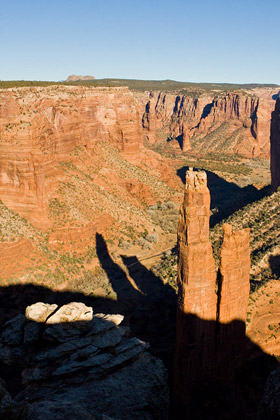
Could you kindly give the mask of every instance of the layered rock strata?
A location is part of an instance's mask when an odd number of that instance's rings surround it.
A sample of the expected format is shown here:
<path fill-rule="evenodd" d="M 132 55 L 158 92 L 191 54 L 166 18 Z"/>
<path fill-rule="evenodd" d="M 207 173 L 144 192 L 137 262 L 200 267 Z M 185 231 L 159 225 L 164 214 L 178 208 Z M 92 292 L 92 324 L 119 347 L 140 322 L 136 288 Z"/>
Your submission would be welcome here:
<path fill-rule="evenodd" d="M 249 297 L 250 285 L 249 281 L 250 263 L 249 232 L 249 228 L 234 232 L 229 224 L 224 224 L 223 229 L 223 243 L 221 249 L 220 276 L 219 299 L 219 303 L 217 320 L 221 323 L 228 323 L 236 319 L 244 321 L 246 320 L 247 312 L 247 303 L 245 306 L 243 302 L 248 302 Z"/>
<path fill-rule="evenodd" d="M 61 163 L 71 162 L 71 156 L 81 150 L 85 150 L 91 157 L 94 153 L 93 149 L 97 142 L 101 140 L 109 143 L 120 151 L 123 156 L 137 158 L 142 142 L 140 132 L 140 117 L 133 95 L 127 88 L 90 88 L 70 86 L 53 86 L 45 88 L 36 87 L 32 88 L 7 89 L 0 92 L 0 196 L 6 206 L 32 221 L 41 227 L 47 224 L 48 204 L 49 199 L 58 186 L 58 179 L 62 181 Z"/>
<path fill-rule="evenodd" d="M 191 170 L 186 173 L 186 187 L 183 205 L 181 205 L 178 228 L 178 250 L 179 254 L 178 267 L 178 301 L 177 324 L 177 340 L 175 360 L 175 398 L 177 407 L 183 405 L 189 392 L 191 382 L 202 376 L 212 375 L 213 365 L 212 361 L 215 343 L 215 337 L 208 324 L 200 321 L 203 320 L 215 321 L 216 317 L 217 298 L 215 291 L 216 274 L 212 249 L 209 239 L 210 195 L 207 185 L 206 172 L 195 172 Z"/>
<path fill-rule="evenodd" d="M 191 390 L 203 382 L 211 381 L 217 376 L 222 376 L 226 372 L 235 368 L 245 350 L 245 324 L 249 292 L 250 253 L 249 246 L 249 228 L 233 233 L 230 225 L 224 225 L 224 240 L 221 251 L 221 262 L 217 280 L 211 244 L 209 239 L 210 194 L 207 185 L 206 172 L 194 172 L 190 169 L 186 175 L 186 188 L 183 204 L 181 208 L 178 229 L 178 246 L 179 250 L 178 273 L 178 304 L 177 327 L 177 340 L 175 360 L 175 397 L 177 408 L 184 407 L 189 399 Z"/>
<path fill-rule="evenodd" d="M 278 93 L 278 89 L 260 89 L 255 91 L 222 93 L 214 97 L 205 93 L 196 97 L 185 95 L 178 95 L 161 92 L 155 92 L 151 93 L 145 108 L 142 120 L 143 129 L 151 143 L 156 142 L 156 134 L 158 129 L 164 130 L 169 138 L 177 138 L 183 152 L 190 150 L 197 153 L 213 152 L 224 153 L 236 153 L 248 157 L 269 157 L 269 132 L 271 113 L 275 105 L 274 95 Z M 209 133 L 214 134 L 208 138 Z"/>
<path fill-rule="evenodd" d="M 27 308 L 25 315 L 19 315 L 6 324 L 1 335 L 0 358 L 4 363 L 21 366 L 23 382 L 27 387 L 16 399 L 29 403 L 27 419 L 38 420 L 43 417 L 57 419 L 66 418 L 69 413 L 69 409 L 74 400 L 76 412 L 72 414 L 71 419 L 79 419 L 79 412 L 83 414 L 82 418 L 95 419 L 111 417 L 118 419 L 167 419 L 168 409 L 168 391 L 165 370 L 162 363 L 147 352 L 148 344 L 136 338 L 130 338 L 128 328 L 120 325 L 123 319 L 122 315 L 93 314 L 92 308 L 80 303 L 74 302 L 60 307 L 39 302 Z M 51 417 L 54 399 L 56 403 L 56 415 Z"/>
<path fill-rule="evenodd" d="M 271 134 L 270 138 L 271 152 L 271 160 L 270 158 L 271 166 L 271 183 L 272 191 L 276 191 L 280 184 L 280 99 L 279 97 L 276 103 L 275 109 L 272 113 L 271 126 Z"/>
<path fill-rule="evenodd" d="M 218 276 L 218 294 L 217 317 L 216 333 L 217 359 L 217 368 L 220 372 L 221 376 L 226 372 L 231 370 L 231 366 L 235 367 L 239 364 L 244 352 L 246 338 L 245 329 L 250 288 L 250 284 L 249 280 L 250 274 L 250 259 L 249 236 L 249 228 L 233 232 L 230 225 L 224 223 L 223 230 L 223 243 L 221 249 L 221 255 L 220 266 Z"/>

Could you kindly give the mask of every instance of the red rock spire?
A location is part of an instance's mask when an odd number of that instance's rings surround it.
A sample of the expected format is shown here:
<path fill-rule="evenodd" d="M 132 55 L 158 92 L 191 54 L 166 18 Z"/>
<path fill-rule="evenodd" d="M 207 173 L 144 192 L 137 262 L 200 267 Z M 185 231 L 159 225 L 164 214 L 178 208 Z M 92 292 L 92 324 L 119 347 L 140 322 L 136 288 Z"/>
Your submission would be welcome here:
<path fill-rule="evenodd" d="M 175 356 L 174 399 L 178 418 L 186 418 L 186 409 L 192 397 L 192 393 L 219 377 L 225 377 L 233 371 L 242 359 L 245 351 L 245 324 L 249 294 L 250 253 L 249 246 L 249 229 L 241 230 L 233 233 L 230 225 L 224 224 L 224 239 L 221 251 L 221 262 L 217 279 L 212 249 L 209 239 L 210 195 L 207 185 L 207 177 L 204 171 L 194 172 L 191 167 L 186 176 L 186 186 L 183 205 L 181 207 L 178 228 L 178 301 L 177 324 L 177 339 Z"/>

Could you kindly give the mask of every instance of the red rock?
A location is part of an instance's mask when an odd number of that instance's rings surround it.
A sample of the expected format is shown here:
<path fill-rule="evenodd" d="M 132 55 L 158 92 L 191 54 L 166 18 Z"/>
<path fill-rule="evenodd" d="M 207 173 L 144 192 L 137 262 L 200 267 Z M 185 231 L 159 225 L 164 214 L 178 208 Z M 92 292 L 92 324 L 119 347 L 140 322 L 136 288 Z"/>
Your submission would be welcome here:
<path fill-rule="evenodd" d="M 215 347 L 215 336 L 207 321 L 216 322 L 217 298 L 215 293 L 216 275 L 212 249 L 209 239 L 210 195 L 207 185 L 206 172 L 198 172 L 188 171 L 186 175 L 186 187 L 184 201 L 180 211 L 178 230 L 178 245 L 179 249 L 178 270 L 178 303 L 177 326 L 177 339 L 175 359 L 175 398 L 177 407 L 184 406 L 190 397 L 189 393 L 193 384 L 212 376 Z"/>
<path fill-rule="evenodd" d="M 108 215 L 103 215 L 101 216 L 97 216 L 94 222 L 88 223 L 85 227 L 80 227 L 56 228 L 55 232 L 50 232 L 48 236 L 48 244 L 50 249 L 57 249 L 65 246 L 67 250 L 71 249 L 77 251 L 78 253 L 86 248 L 86 246 L 91 246 L 95 243 L 97 231 L 102 235 L 106 230 L 113 222 L 113 218 Z"/>
<path fill-rule="evenodd" d="M 216 275 L 212 250 L 209 238 L 210 194 L 207 185 L 207 179 L 205 171 L 197 172 L 189 170 L 186 175 L 186 187 L 184 200 L 180 213 L 178 228 L 178 295 L 177 338 L 174 370 L 175 374 L 174 385 L 174 394 L 176 409 L 184 417 L 193 390 L 198 389 L 206 383 L 227 375 L 232 372 L 241 361 L 245 351 L 245 324 L 249 294 L 250 252 L 249 247 L 249 228 L 233 233 L 230 225 L 224 225 L 224 239 L 221 251 L 221 260 L 218 280 L 218 290 L 216 295 Z"/>
<path fill-rule="evenodd" d="M 223 243 L 221 249 L 221 257 L 218 284 L 217 329 L 217 368 L 221 377 L 226 376 L 230 376 L 236 367 L 239 366 L 246 352 L 246 334 L 245 329 L 250 288 L 250 258 L 249 235 L 249 228 L 233 232 L 230 225 L 224 223 L 223 230 L 224 234 Z"/>
<path fill-rule="evenodd" d="M 271 113 L 274 107 L 273 95 L 277 92 L 277 89 L 260 88 L 255 90 L 220 94 L 215 97 L 203 94 L 196 98 L 185 95 L 165 94 L 161 92 L 153 92 L 147 106 L 142 120 L 144 129 L 151 143 L 161 140 L 156 138 L 156 130 L 160 129 L 166 132 L 166 137 L 175 138 L 183 134 L 182 151 L 192 150 L 197 153 L 213 152 L 233 154 L 237 153 L 247 157 L 269 157 L 269 132 Z M 220 127 L 222 133 L 214 134 L 215 141 L 207 139 L 203 141 L 204 137 L 213 132 Z M 190 146 L 189 138 L 195 140 L 199 135 L 199 141 Z M 144 105 L 142 97 L 142 110 Z"/>
<path fill-rule="evenodd" d="M 247 312 L 247 306 L 249 297 L 250 285 L 249 281 L 250 263 L 249 232 L 249 228 L 238 231 L 232 232 L 232 227 L 225 223 L 223 227 L 224 235 L 223 243 L 221 249 L 221 260 L 220 264 L 221 282 L 221 286 L 219 292 L 219 312 L 218 321 L 221 323 L 228 323 L 236 319 L 246 322 Z"/>
<path fill-rule="evenodd" d="M 121 152 L 127 158 L 137 159 L 141 148 L 141 143 L 139 113 L 132 94 L 127 88 L 97 88 L 91 89 L 83 87 L 65 86 L 61 87 L 54 86 L 46 88 L 21 88 L 13 90 L 3 90 L 0 94 L 0 126 L 1 130 L 0 183 L 0 195 L 5 205 L 32 221 L 36 226 L 45 227 L 49 226 L 48 215 L 48 200 L 58 185 L 58 181 L 63 175 L 58 163 L 62 161 L 68 161 L 72 158 L 68 156 L 78 148 L 86 149 L 90 156 L 93 152 L 94 146 L 99 140 L 107 141 Z"/>
<path fill-rule="evenodd" d="M 1 285 L 3 286 L 5 283 L 5 279 L 13 276 L 18 278 L 23 283 L 26 276 L 22 274 L 23 269 L 28 267 L 32 267 L 34 263 L 31 259 L 38 259 L 42 257 L 42 253 L 37 251 L 29 240 L 24 238 L 16 238 L 15 242 L 0 242 L 0 248 L 1 262 L 0 269 Z"/>
<path fill-rule="evenodd" d="M 278 98 L 275 108 L 274 112 L 272 113 L 271 128 L 271 135 L 270 139 L 271 145 L 271 183 L 272 191 L 276 191 L 280 184 L 280 99 Z"/>
<path fill-rule="evenodd" d="M 190 134 L 188 126 L 185 122 L 182 127 L 182 151 L 185 152 L 189 150 L 191 150 L 190 139 Z"/>

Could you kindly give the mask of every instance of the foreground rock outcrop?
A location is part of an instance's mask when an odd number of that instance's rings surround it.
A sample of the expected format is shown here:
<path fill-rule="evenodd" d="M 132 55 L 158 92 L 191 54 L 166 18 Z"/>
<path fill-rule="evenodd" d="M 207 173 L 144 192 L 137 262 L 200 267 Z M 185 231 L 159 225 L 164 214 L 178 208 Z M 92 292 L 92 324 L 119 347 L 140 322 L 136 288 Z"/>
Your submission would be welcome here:
<path fill-rule="evenodd" d="M 271 165 L 271 183 L 272 191 L 276 191 L 280 184 L 280 99 L 279 97 L 276 103 L 275 109 L 272 113 L 271 126 L 271 135 L 270 139 L 271 147 L 271 157 L 270 161 Z"/>
<path fill-rule="evenodd" d="M 227 376 L 239 366 L 245 353 L 245 324 L 249 294 L 250 251 L 249 246 L 249 228 L 233 233 L 230 225 L 224 225 L 224 240 L 221 251 L 221 261 L 218 276 L 218 288 L 216 294 L 216 275 L 212 249 L 209 238 L 210 195 L 207 186 L 206 172 L 194 172 L 190 169 L 186 175 L 186 187 L 184 201 L 181 208 L 178 229 L 178 245 L 179 249 L 178 272 L 178 295 L 177 340 L 175 358 L 175 389 L 174 394 L 176 409 L 183 418 L 193 390 L 198 389 L 204 384 L 212 381 L 219 377 Z"/>
<path fill-rule="evenodd" d="M 130 338 L 128 328 L 120 325 L 123 319 L 122 315 L 93 314 L 92 308 L 80 303 L 74 302 L 60 307 L 39 302 L 27 308 L 25 315 L 19 315 L 6 323 L 1 336 L 0 359 L 7 364 L 21 367 L 23 381 L 25 388 L 17 397 L 19 409 L 27 411 L 27 419 L 32 420 L 47 419 L 103 419 L 107 418 L 122 419 L 167 419 L 168 411 L 168 391 L 166 373 L 162 363 L 147 352 L 148 344 L 136 338 Z M 27 409 L 20 402 L 28 403 Z"/>

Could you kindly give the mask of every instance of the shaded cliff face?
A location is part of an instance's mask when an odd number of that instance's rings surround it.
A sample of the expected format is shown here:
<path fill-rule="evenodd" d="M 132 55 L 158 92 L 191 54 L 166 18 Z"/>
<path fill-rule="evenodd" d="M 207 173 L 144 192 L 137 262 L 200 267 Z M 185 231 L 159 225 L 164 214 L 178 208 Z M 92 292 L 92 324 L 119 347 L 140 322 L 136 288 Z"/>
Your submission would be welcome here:
<path fill-rule="evenodd" d="M 182 95 L 166 94 L 162 92 L 151 93 L 146 103 L 142 121 L 142 125 L 150 143 L 155 143 L 158 136 L 158 130 L 164 130 L 169 138 L 176 138 L 182 150 L 197 153 L 215 152 L 232 154 L 237 153 L 246 157 L 269 157 L 269 134 L 271 113 L 275 104 L 274 96 L 278 93 L 278 89 L 259 89 L 248 92 L 244 91 L 221 94 L 214 98 L 206 94 L 196 97 Z"/>
<path fill-rule="evenodd" d="M 280 185 L 280 99 L 279 97 L 276 103 L 275 109 L 272 114 L 271 127 L 271 139 L 270 137 L 271 145 L 271 186 L 273 191 L 275 192 Z"/>
<path fill-rule="evenodd" d="M 70 87 L 59 88 L 54 86 L 49 88 L 25 88 L 14 90 L 8 90 L 0 92 L 0 130 L 1 134 L 0 177 L 0 194 L 5 204 L 15 211 L 30 218 L 31 212 L 33 221 L 41 224 L 47 223 L 46 218 L 48 199 L 57 186 L 57 181 L 61 173 L 58 162 L 66 162 L 70 160 L 73 153 L 78 150 L 85 150 L 90 157 L 93 153 L 95 144 L 101 140 L 118 149 L 125 157 L 132 156 L 137 158 L 141 145 L 138 112 L 131 93 L 127 88 L 101 89 L 93 89 Z"/>
<path fill-rule="evenodd" d="M 56 420 L 67 418 L 79 420 L 123 418 L 128 420 L 157 419 L 168 420 L 168 390 L 166 372 L 162 362 L 154 357 L 147 351 L 149 344 L 136 338 L 128 338 L 129 328 L 121 325 L 124 315 L 113 315 L 101 313 L 93 314 L 93 308 L 81 302 L 74 302 L 61 306 L 39 302 L 27 307 L 24 315 L 20 314 L 6 323 L 0 338 L 0 361 L 7 365 L 17 366 L 18 377 L 14 377 L 15 382 L 22 379 L 21 393 L 16 396 L 22 403 L 15 403 L 9 398 L 2 398 L 6 391 L 0 378 L 1 399 L 0 404 L 0 414 L 3 419 L 19 419 L 34 420 L 43 418 Z M 73 410 L 73 400 L 75 400 L 75 407 Z"/>

